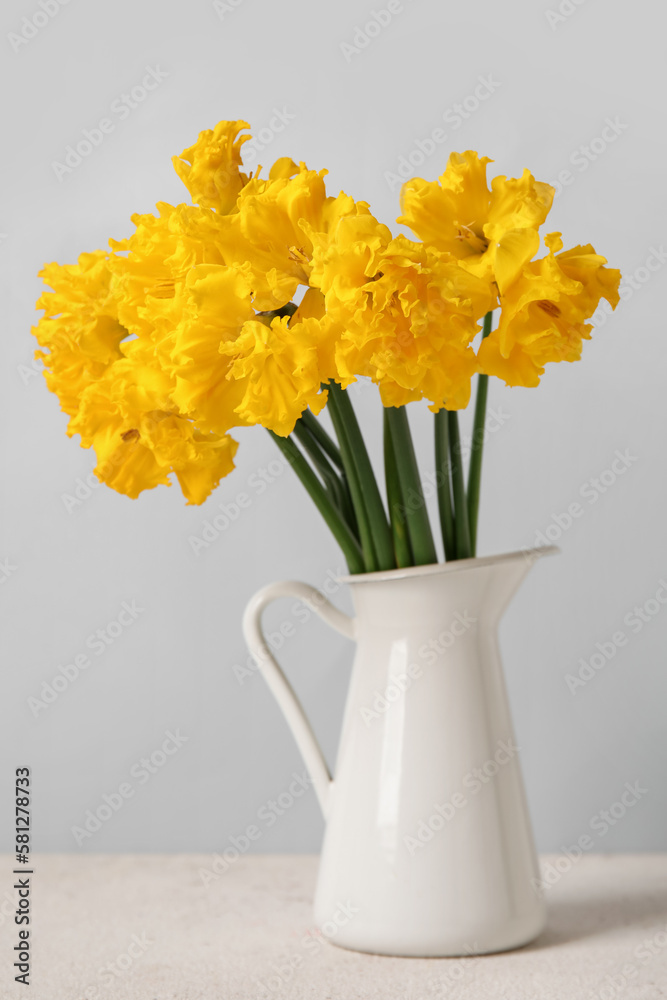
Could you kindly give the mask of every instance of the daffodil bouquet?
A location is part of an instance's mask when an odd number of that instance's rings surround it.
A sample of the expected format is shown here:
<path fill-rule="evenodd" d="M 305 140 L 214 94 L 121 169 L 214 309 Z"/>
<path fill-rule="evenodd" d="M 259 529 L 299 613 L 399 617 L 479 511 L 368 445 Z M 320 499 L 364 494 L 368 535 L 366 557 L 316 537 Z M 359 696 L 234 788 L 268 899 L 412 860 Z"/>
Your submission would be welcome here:
<path fill-rule="evenodd" d="M 314 501 L 342 549 L 352 574 L 432 563 L 439 560 L 423 494 L 405 406 L 426 399 L 433 412 L 438 503 L 445 559 L 475 556 L 488 376 L 496 376 L 511 386 L 537 386 L 547 363 L 578 360 L 600 298 L 617 305 L 620 276 L 589 244 L 564 251 L 559 232 L 545 235 L 542 256 L 540 232 L 555 192 L 525 170 L 521 178 L 486 177 L 488 159 L 472 151 L 452 154 L 439 180 L 410 179 L 402 188 L 400 219 L 418 239 L 394 234 L 372 215 L 368 204 L 344 194 L 326 195 L 324 175 L 288 158 L 277 159 L 265 177 L 243 171 L 242 150 L 249 126 L 243 121 L 222 121 L 172 161 L 194 204 L 157 204 L 158 215 L 134 215 L 132 235 L 105 250 L 82 254 L 75 265 L 48 264 L 40 273 L 49 287 L 36 304 L 45 312 L 34 329 L 48 384 L 69 416 L 68 433 L 96 451 L 98 479 L 130 497 L 176 478 L 189 504 L 201 504 L 234 466 L 233 428 L 260 425 L 268 430 Z M 378 485 L 347 388 L 362 377 L 377 384 L 383 409 L 385 491 Z M 469 404 L 473 378 L 477 383 L 471 453 L 467 473 L 464 469 L 457 412 Z M 317 418 L 327 406 L 336 440 Z"/>

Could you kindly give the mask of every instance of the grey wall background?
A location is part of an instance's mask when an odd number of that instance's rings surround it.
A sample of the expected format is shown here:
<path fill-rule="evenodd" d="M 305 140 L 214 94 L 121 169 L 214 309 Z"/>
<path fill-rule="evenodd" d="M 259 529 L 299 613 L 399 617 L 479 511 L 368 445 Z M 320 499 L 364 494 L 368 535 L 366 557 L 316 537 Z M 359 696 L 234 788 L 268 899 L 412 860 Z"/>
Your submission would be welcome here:
<path fill-rule="evenodd" d="M 228 3 L 160 1 L 68 2 L 24 43 L 12 39 L 40 9 L 36 2 L 10 1 L 2 9 L 4 141 L 0 252 L 5 358 L 2 370 L 4 469 L 0 596 L 5 634 L 1 779 L 9 794 L 14 767 L 29 764 L 34 772 L 35 846 L 42 850 L 222 850 L 262 813 L 260 851 L 317 850 L 323 825 L 311 790 L 278 817 L 270 805 L 304 769 L 290 735 L 258 673 L 240 676 L 247 657 L 239 625 L 245 601 L 271 579 L 298 578 L 319 586 L 343 567 L 334 543 L 291 473 L 278 474 L 261 494 L 256 479 L 278 455 L 261 429 L 241 433 L 237 470 L 201 508 L 186 507 L 178 489 L 152 491 L 133 502 L 105 488 L 85 489 L 95 458 L 65 437 L 65 419 L 32 363 L 34 306 L 41 284 L 35 275 L 44 261 L 68 262 L 129 232 L 129 215 L 186 198 L 169 158 L 222 118 L 246 118 L 258 133 L 280 109 L 290 120 L 257 157 L 267 165 L 284 154 L 330 170 L 329 188 L 369 200 L 376 215 L 392 226 L 399 196 L 387 177 L 439 127 L 448 137 L 414 172 L 435 178 L 452 149 L 474 148 L 495 158 L 494 171 L 514 175 L 527 165 L 539 179 L 553 181 L 570 171 L 549 220 L 569 245 L 591 241 L 627 277 L 625 300 L 593 337 L 581 364 L 553 367 L 538 391 L 493 387 L 490 405 L 504 417 L 486 452 L 480 547 L 485 554 L 528 546 L 576 501 L 584 513 L 560 534 L 561 557 L 538 564 L 507 615 L 502 631 L 505 664 L 539 848 L 556 851 L 572 843 L 637 780 L 648 792 L 596 841 L 596 850 L 665 849 L 665 733 L 667 608 L 655 603 L 636 632 L 625 617 L 654 597 L 667 575 L 665 418 L 665 153 L 662 14 L 652 2 L 523 0 L 466 4 L 403 0 L 390 23 L 361 50 L 341 49 L 384 3 L 232 0 Z M 353 647 L 316 620 L 301 624 L 288 601 L 274 608 L 270 624 L 296 623 L 280 654 L 333 764 Z M 115 129 L 82 163 L 59 181 L 51 165 L 145 76 L 148 66 L 166 73 L 159 86 L 124 117 L 112 112 Z M 116 619 L 124 601 L 144 610 L 46 707 L 35 714 L 30 702 L 86 647 L 87 638 Z M 571 692 L 566 679 L 620 628 L 630 640 L 587 684 Z M 196 555 L 189 539 L 243 491 L 253 499 L 234 523 Z M 135 791 L 92 836 L 76 839 L 72 832 L 125 782 Z M 378 448 L 379 406 L 373 388 L 361 387 L 355 398 L 373 447 Z M 411 408 L 424 471 L 430 464 L 432 424 L 425 409 Z M 150 775 L 139 761 L 159 750 L 169 730 L 188 739 Z M 633 456 L 629 468 L 601 491 L 589 482 L 611 468 L 617 449 Z M 10 844 L 11 816 L 1 810 L 4 849 Z M 481 76 L 492 94 L 474 102 Z M 334 600 L 350 610 L 342 587 Z"/>

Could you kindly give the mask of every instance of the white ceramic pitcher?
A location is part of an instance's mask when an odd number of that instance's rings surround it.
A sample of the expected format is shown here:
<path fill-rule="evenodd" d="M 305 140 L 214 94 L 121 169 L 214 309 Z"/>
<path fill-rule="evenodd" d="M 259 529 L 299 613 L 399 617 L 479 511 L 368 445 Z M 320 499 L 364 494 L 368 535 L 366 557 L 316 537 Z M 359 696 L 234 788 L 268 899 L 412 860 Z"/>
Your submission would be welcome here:
<path fill-rule="evenodd" d="M 544 549 L 342 578 L 351 586 L 356 616 L 350 619 L 310 585 L 293 582 L 274 583 L 255 594 L 244 613 L 244 636 L 288 722 L 311 776 L 327 823 L 315 900 L 315 917 L 320 930 L 336 945 L 371 953 L 407 956 L 447 956 L 488 953 L 520 946 L 538 935 L 544 924 L 544 905 L 535 889 L 539 874 L 497 642 L 497 626 L 506 606 L 537 556 L 558 550 Z M 261 629 L 261 612 L 274 598 L 298 597 L 334 628 L 358 642 L 333 780 L 298 698 L 268 648 Z"/>

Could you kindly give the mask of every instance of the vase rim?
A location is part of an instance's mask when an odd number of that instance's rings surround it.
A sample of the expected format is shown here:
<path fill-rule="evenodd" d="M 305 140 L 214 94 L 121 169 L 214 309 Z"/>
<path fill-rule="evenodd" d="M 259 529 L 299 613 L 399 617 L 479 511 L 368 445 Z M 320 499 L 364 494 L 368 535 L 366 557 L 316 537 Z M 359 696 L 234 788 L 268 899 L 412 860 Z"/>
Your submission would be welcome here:
<path fill-rule="evenodd" d="M 559 554 L 561 550 L 558 546 L 552 545 L 532 548 L 526 548 L 512 552 L 486 556 L 461 559 L 439 563 L 341 576 L 337 578 L 338 582 L 360 584 L 366 582 L 371 583 L 458 572 L 468 569 L 487 567 L 520 560 L 525 560 L 531 563 L 544 556 Z"/>

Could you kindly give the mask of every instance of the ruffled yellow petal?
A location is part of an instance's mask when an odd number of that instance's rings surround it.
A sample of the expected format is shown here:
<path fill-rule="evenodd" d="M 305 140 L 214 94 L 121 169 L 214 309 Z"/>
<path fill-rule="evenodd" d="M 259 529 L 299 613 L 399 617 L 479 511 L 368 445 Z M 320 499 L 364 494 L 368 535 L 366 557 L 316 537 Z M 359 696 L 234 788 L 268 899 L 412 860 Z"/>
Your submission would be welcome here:
<path fill-rule="evenodd" d="M 311 268 L 311 281 L 328 297 L 327 306 L 330 315 L 335 316 L 337 306 L 346 301 L 356 302 L 360 288 L 378 272 L 380 256 L 392 240 L 391 231 L 369 214 L 345 218 L 339 221 L 332 234 L 313 235 L 313 258 Z"/>
<path fill-rule="evenodd" d="M 188 503 L 201 504 L 222 477 L 232 471 L 236 443 L 227 436 L 206 435 L 196 430 L 192 422 L 178 414 L 169 402 L 170 379 L 159 372 L 123 359 L 111 366 L 102 378 L 90 385 L 84 394 L 78 414 L 70 423 L 69 434 L 81 434 L 82 447 L 94 447 L 98 460 L 95 472 L 99 479 L 120 493 L 135 499 L 142 491 L 161 485 L 170 485 L 169 474 L 176 473 Z"/>
<path fill-rule="evenodd" d="M 538 228 L 544 222 L 552 203 L 554 191 L 549 185 L 536 181 L 527 169 L 520 178 L 494 177 L 489 191 L 486 178 L 486 166 L 491 160 L 479 157 L 473 150 L 462 154 L 454 153 L 450 156 L 446 170 L 436 183 L 413 178 L 404 185 L 401 194 L 402 215 L 398 221 L 409 226 L 424 242 L 437 249 L 451 254 L 461 261 L 462 266 L 478 277 L 496 282 L 501 291 L 510 285 L 539 248 Z"/>
<path fill-rule="evenodd" d="M 400 196 L 402 215 L 397 221 L 408 226 L 425 242 L 460 259 L 478 256 L 486 251 L 487 243 L 484 233 L 484 226 L 488 219 L 491 198 L 486 179 L 486 165 L 492 161 L 487 157 L 480 158 L 474 150 L 462 153 L 451 153 L 446 169 L 437 182 L 430 182 L 417 178 L 403 184 Z"/>
<path fill-rule="evenodd" d="M 526 265 L 538 252 L 540 244 L 540 238 L 537 230 L 528 228 L 509 231 L 503 235 L 498 244 L 494 244 L 493 251 L 493 270 L 496 283 L 501 294 L 505 293 L 521 273 Z"/>
<path fill-rule="evenodd" d="M 365 202 L 357 203 L 343 192 L 336 197 L 327 196 L 324 180 L 326 171 L 314 172 L 301 163 L 297 175 L 276 177 L 268 182 L 249 184 L 239 197 L 237 214 L 226 218 L 221 245 L 227 263 L 249 264 L 253 274 L 253 287 L 256 309 L 263 311 L 279 309 L 294 298 L 299 285 L 310 285 L 314 240 L 334 231 L 342 218 L 368 212 Z"/>
<path fill-rule="evenodd" d="M 320 288 L 310 287 L 306 291 L 297 309 L 292 318 L 292 325 L 309 318 L 322 319 L 325 314 L 325 298 Z"/>
<path fill-rule="evenodd" d="M 32 331 L 43 350 L 36 352 L 36 357 L 44 362 L 47 387 L 58 396 L 62 410 L 71 416 L 77 412 L 83 391 L 106 371 L 107 367 L 122 356 L 120 344 L 129 332 L 118 320 L 118 306 L 108 261 L 109 255 L 103 251 L 81 254 L 76 265 L 47 264 L 39 274 L 54 291 L 44 291 L 35 307 L 44 310 L 44 314 Z"/>
<path fill-rule="evenodd" d="M 333 376 L 333 353 L 326 343 L 330 331 L 328 322 L 309 317 L 292 325 L 287 316 L 274 319 L 269 327 L 258 321 L 247 322 L 235 342 L 221 344 L 220 350 L 233 358 L 230 370 L 230 378 L 241 381 L 244 387 L 244 394 L 236 412 L 248 423 L 259 424 L 282 436 L 287 436 L 304 410 L 309 407 L 316 413 L 326 403 L 326 393 L 321 391 L 321 384 Z"/>
<path fill-rule="evenodd" d="M 401 237 L 392 240 L 390 232 L 371 216 L 342 219 L 329 240 L 315 240 L 312 277 L 324 291 L 327 314 L 342 331 L 336 343 L 335 359 L 339 382 L 347 384 L 359 376 L 369 377 L 379 385 L 384 405 L 399 405 L 424 397 L 436 408 L 465 406 L 470 396 L 470 380 L 478 366 L 471 344 L 479 329 L 477 319 L 495 304 L 495 294 L 488 283 L 463 270 L 454 257 Z"/>
<path fill-rule="evenodd" d="M 221 265 L 198 265 L 188 272 L 184 294 L 185 304 L 181 318 L 173 334 L 168 365 L 177 382 L 172 398 L 181 411 L 191 416 L 203 431 L 224 434 L 234 426 L 246 422 L 240 417 L 238 409 L 246 387 L 229 378 L 230 360 L 221 351 L 224 345 L 234 345 L 245 323 L 254 317 L 248 269 Z"/>
<path fill-rule="evenodd" d="M 501 175 L 494 177 L 491 183 L 492 193 L 489 206 L 488 220 L 485 227 L 485 235 L 491 240 L 500 241 L 506 233 L 514 230 L 539 228 L 545 220 L 552 205 L 555 189 L 546 183 L 536 181 L 530 171 L 525 169 L 521 178 L 508 178 Z"/>
<path fill-rule="evenodd" d="M 109 241 L 114 252 L 108 263 L 114 275 L 119 318 L 128 329 L 155 345 L 172 331 L 181 316 L 185 283 L 189 270 L 199 264 L 206 263 L 222 264 L 224 260 L 219 243 L 222 221 L 214 212 L 194 206 L 158 203 L 158 215 L 145 214 L 132 216 L 135 232 L 123 242 Z"/>
<path fill-rule="evenodd" d="M 509 386 L 536 387 L 539 383 L 543 370 L 533 359 L 530 353 L 519 346 L 510 347 L 507 358 L 500 351 L 498 339 L 489 337 L 482 343 L 478 356 L 482 371 L 486 374 L 495 376 L 501 379 Z"/>
<path fill-rule="evenodd" d="M 269 172 L 269 180 L 286 179 L 291 177 L 298 173 L 302 168 L 289 157 L 282 157 L 275 161 Z"/>
<path fill-rule="evenodd" d="M 591 245 L 557 253 L 563 245 L 559 233 L 547 236 L 548 255 L 527 265 L 514 283 L 510 285 L 503 297 L 499 326 L 480 346 L 478 357 L 483 370 L 488 374 L 498 376 L 509 385 L 534 386 L 538 384 L 546 364 L 561 361 L 577 361 L 581 356 L 583 340 L 590 338 L 592 327 L 587 321 L 594 313 L 602 297 L 614 308 L 618 302 L 619 271 L 605 267 L 606 259 L 595 253 Z"/>
<path fill-rule="evenodd" d="M 171 379 L 171 403 L 195 421 L 202 432 L 223 435 L 240 420 L 236 412 L 242 393 L 241 388 L 227 380 L 228 366 L 218 349 L 221 339 L 234 339 L 244 323 L 254 315 L 248 265 L 229 267 L 225 264 L 219 241 L 223 219 L 209 209 L 183 205 L 175 207 L 160 203 L 158 216 L 136 216 L 136 232 L 118 248 L 111 263 L 117 283 L 120 313 L 129 327 L 138 333 L 138 338 L 123 345 L 124 354 L 135 363 L 157 367 Z"/>
<path fill-rule="evenodd" d="M 562 272 L 569 278 L 580 282 L 582 286 L 578 301 L 579 305 L 590 315 L 594 313 L 601 298 L 606 299 L 614 310 L 619 301 L 620 270 L 604 267 L 607 259 L 596 253 L 589 243 L 585 246 L 578 246 L 559 254 L 556 259 Z"/>
<path fill-rule="evenodd" d="M 250 127 L 245 121 L 221 121 L 211 130 L 202 131 L 194 144 L 182 152 L 180 157 L 173 156 L 172 161 L 176 172 L 187 188 L 194 203 L 224 215 L 233 210 L 238 196 L 250 177 L 240 170 L 242 164 L 241 151 L 243 143 L 250 139 L 249 135 L 239 136 L 239 132 Z"/>

